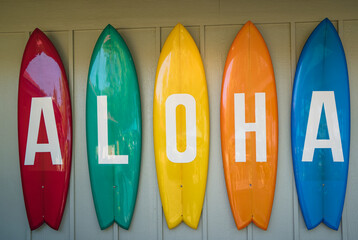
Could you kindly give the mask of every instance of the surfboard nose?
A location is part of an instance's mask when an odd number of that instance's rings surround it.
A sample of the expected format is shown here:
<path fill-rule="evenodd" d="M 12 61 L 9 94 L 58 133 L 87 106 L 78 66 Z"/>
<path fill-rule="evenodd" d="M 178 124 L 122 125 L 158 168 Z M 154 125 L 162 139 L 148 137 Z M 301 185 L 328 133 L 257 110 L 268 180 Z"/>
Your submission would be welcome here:
<path fill-rule="evenodd" d="M 254 26 L 254 25 L 249 19 L 245 24 L 244 27 L 246 25 L 252 27 L 250 26 Z"/>
<path fill-rule="evenodd" d="M 36 35 L 39 34 L 44 34 L 39 28 L 35 28 L 35 30 L 31 33 Z"/>
<path fill-rule="evenodd" d="M 110 24 L 108 24 L 103 31 L 105 33 L 110 33 L 117 32 L 117 30 Z"/>

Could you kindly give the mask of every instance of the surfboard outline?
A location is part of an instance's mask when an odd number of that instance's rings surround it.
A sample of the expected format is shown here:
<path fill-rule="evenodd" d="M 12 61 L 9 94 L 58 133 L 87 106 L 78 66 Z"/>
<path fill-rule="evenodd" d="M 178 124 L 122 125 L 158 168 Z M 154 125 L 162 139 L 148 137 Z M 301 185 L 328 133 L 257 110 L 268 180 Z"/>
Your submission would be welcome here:
<path fill-rule="evenodd" d="M 278 112 L 276 88 L 274 73 L 270 55 L 263 37 L 252 22 L 248 21 L 240 30 L 233 41 L 227 57 L 223 74 L 220 115 L 221 131 L 221 142 L 223 163 L 227 192 L 233 216 L 238 230 L 245 228 L 252 222 L 261 229 L 266 230 L 269 223 L 274 198 L 278 155 Z M 260 109 L 260 98 L 264 99 L 263 105 L 266 116 L 265 130 L 266 138 L 264 152 L 257 152 L 258 128 L 254 136 L 249 130 L 245 135 L 246 148 L 246 154 L 242 155 L 238 150 L 236 154 L 236 142 L 240 140 L 235 136 L 236 120 L 239 116 L 235 114 L 238 97 L 243 97 L 244 101 L 246 118 L 245 125 L 255 123 L 256 127 L 261 118 L 255 114 L 256 108 Z"/>
<path fill-rule="evenodd" d="M 107 228 L 115 222 L 124 229 L 129 230 L 135 207 L 139 184 L 141 161 L 142 132 L 141 105 L 138 81 L 135 66 L 129 49 L 120 34 L 109 24 L 100 34 L 93 51 L 89 68 L 87 85 L 86 108 L 86 128 L 88 160 L 92 194 L 99 225 L 102 230 Z M 98 130 L 99 120 L 99 111 L 105 115 L 103 120 L 107 124 L 100 127 L 108 128 L 108 131 Z M 104 141 L 107 146 L 98 151 L 98 147 L 102 138 L 98 135 L 101 131 L 104 137 Z M 103 154 L 103 158 L 99 156 L 99 152 Z M 112 160 L 119 156 L 120 160 Z M 100 111 L 97 106 L 101 106 Z"/>
<path fill-rule="evenodd" d="M 56 49 L 44 33 L 40 29 L 36 28 L 31 35 L 25 48 L 20 70 L 18 96 L 18 124 L 19 156 L 22 186 L 26 210 L 29 223 L 31 230 L 35 230 L 45 223 L 53 229 L 58 230 L 60 226 L 66 202 L 70 180 L 72 149 L 72 121 L 71 102 L 68 83 L 65 70 L 60 57 Z M 34 159 L 26 160 L 26 152 L 31 150 L 29 146 L 29 134 L 30 128 L 36 128 L 35 124 L 38 126 L 37 141 L 36 145 L 46 144 L 51 145 L 48 134 L 53 131 L 55 131 L 61 154 L 62 159 L 53 159 L 49 152 L 43 152 L 35 151 Z M 35 104 L 38 107 L 40 102 L 42 107 L 50 106 L 44 117 L 45 110 L 41 108 L 39 123 L 35 122 L 33 126 L 30 126 L 30 116 L 36 118 Z M 50 127 L 44 120 L 48 122 L 55 121 L 55 129 L 46 129 Z"/>
<path fill-rule="evenodd" d="M 328 18 L 326 18 L 315 28 L 307 40 L 300 56 L 297 66 L 293 88 L 291 111 L 291 137 L 293 164 L 297 192 L 302 213 L 308 230 L 315 228 L 322 222 L 327 226 L 335 230 L 338 230 L 343 209 L 348 175 L 349 159 L 350 131 L 350 110 L 349 83 L 347 65 L 343 46 L 336 30 Z M 312 162 L 308 162 L 302 163 L 303 146 L 307 129 L 307 125 L 309 110 L 313 94 L 313 91 L 333 91 L 337 108 L 341 141 L 344 158 L 344 162 L 333 164 L 331 151 L 319 148 L 315 149 Z M 327 133 L 327 125 L 326 118 L 322 109 L 322 114 L 319 121 L 319 129 L 317 135 L 317 139 L 331 139 Z M 303 99 L 311 99 L 306 104 L 306 109 L 301 107 Z M 302 96 L 300 96 L 301 101 L 295 101 L 298 97 L 299 89 Z M 301 133 L 294 131 L 301 126 L 303 128 Z M 304 91 L 302 85 L 306 82 L 305 89 L 309 88 L 309 91 Z M 310 190 L 309 186 L 314 186 L 318 191 Z M 306 60 L 312 65 L 304 66 Z M 338 85 L 337 79 L 343 79 Z M 342 75 L 338 78 L 337 71 Z M 295 117 L 295 113 L 301 116 L 302 117 Z M 321 81 L 315 80 L 322 77 Z M 335 68 L 335 72 L 330 70 Z M 315 70 L 314 67 L 321 70 Z"/>
<path fill-rule="evenodd" d="M 163 209 L 169 230 L 175 227 L 183 221 L 191 228 L 196 229 L 200 219 L 205 194 L 208 166 L 209 144 L 209 115 L 208 96 L 204 68 L 199 51 L 194 41 L 189 33 L 184 26 L 178 23 L 171 32 L 165 42 L 160 55 L 157 68 L 153 106 L 153 127 L 154 143 L 156 166 L 158 182 Z M 174 151 L 173 155 L 178 155 L 178 152 L 185 152 L 192 147 L 188 147 L 184 144 L 187 134 L 185 129 L 193 127 L 184 118 L 184 110 L 190 112 L 195 105 L 196 119 L 195 123 L 196 133 L 196 152 L 187 152 L 189 157 L 195 156 L 194 160 L 186 158 L 179 160 L 175 158 L 169 160 L 167 153 Z M 166 142 L 169 138 L 165 129 L 166 125 L 166 103 L 169 105 L 176 101 L 185 101 L 186 107 L 175 107 L 177 128 L 176 132 L 178 141 L 176 148 L 170 149 L 166 148 Z M 194 141 L 190 136 L 187 141 Z"/>

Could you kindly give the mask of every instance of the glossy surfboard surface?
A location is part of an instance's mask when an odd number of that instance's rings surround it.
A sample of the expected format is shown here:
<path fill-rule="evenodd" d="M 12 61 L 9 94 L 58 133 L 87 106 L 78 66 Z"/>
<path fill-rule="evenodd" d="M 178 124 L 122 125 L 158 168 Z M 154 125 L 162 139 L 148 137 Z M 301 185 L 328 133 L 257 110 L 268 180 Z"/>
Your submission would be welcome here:
<path fill-rule="evenodd" d="M 156 76 L 153 112 L 154 146 L 158 183 L 163 208 L 168 227 L 172 229 L 183 221 L 192 228 L 196 229 L 200 219 L 204 198 L 207 178 L 209 145 L 209 113 L 207 88 L 204 70 L 200 54 L 194 41 L 189 33 L 181 24 L 177 24 L 168 37 L 162 49 L 159 59 Z"/>
<path fill-rule="evenodd" d="M 241 29 L 234 40 L 228 53 L 223 76 L 221 102 L 221 139 L 223 163 L 227 190 L 232 212 L 238 229 L 242 229 L 252 222 L 262 229 L 266 230 L 269 223 L 275 190 L 278 147 L 278 120 L 276 88 L 273 68 L 269 52 L 264 40 L 256 27 L 249 21 Z M 251 125 L 252 129 L 245 129 Z M 260 124 L 261 128 L 254 126 Z M 243 120 L 240 125 L 239 119 Z M 242 103 L 240 106 L 239 97 Z"/>
<path fill-rule="evenodd" d="M 72 125 L 71 104 L 67 77 L 60 57 L 53 45 L 43 32 L 36 28 L 28 40 L 23 56 L 19 78 L 18 101 L 18 133 L 20 166 L 23 192 L 28 219 L 31 230 L 38 229 L 44 222 L 57 231 L 60 225 L 66 202 L 70 177 L 72 146 Z"/>
<path fill-rule="evenodd" d="M 322 222 L 331 228 L 337 230 L 340 222 L 344 203 L 348 172 L 350 137 L 350 98 L 347 66 L 343 47 L 335 28 L 329 20 L 325 19 L 317 26 L 308 39 L 302 51 L 297 65 L 292 97 L 291 124 L 291 129 L 293 164 L 297 191 L 302 213 L 308 230 L 314 228 Z M 307 154 L 311 148 L 311 155 Z M 327 148 L 327 143 L 332 145 Z M 312 144 L 308 142 L 313 139 Z"/>
<path fill-rule="evenodd" d="M 120 34 L 109 24 L 100 35 L 94 48 L 90 64 L 88 77 L 86 107 L 86 118 L 87 150 L 92 193 L 98 220 L 101 230 L 109 227 L 115 222 L 124 229 L 128 229 L 132 220 L 137 194 L 141 160 L 141 108 L 139 88 L 136 71 L 132 57 L 126 44 Z"/>

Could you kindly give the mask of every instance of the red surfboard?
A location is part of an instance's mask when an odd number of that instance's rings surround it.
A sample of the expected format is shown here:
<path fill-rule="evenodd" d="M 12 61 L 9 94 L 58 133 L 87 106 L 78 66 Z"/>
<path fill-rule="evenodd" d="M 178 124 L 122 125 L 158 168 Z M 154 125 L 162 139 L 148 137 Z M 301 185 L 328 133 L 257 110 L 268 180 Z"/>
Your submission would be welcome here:
<path fill-rule="evenodd" d="M 72 147 L 72 121 L 70 95 L 66 73 L 59 55 L 50 40 L 39 29 L 35 29 L 28 41 L 23 56 L 19 78 L 18 101 L 18 134 L 20 167 L 24 199 L 29 223 L 31 230 L 38 228 L 45 222 L 53 229 L 58 230 L 60 225 L 65 206 L 70 178 Z"/>

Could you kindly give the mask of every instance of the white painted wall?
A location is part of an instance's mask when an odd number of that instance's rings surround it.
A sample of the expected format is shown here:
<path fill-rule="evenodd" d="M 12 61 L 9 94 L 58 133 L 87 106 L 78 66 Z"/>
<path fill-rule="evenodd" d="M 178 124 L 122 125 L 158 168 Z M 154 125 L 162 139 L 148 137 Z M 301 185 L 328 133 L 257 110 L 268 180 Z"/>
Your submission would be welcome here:
<path fill-rule="evenodd" d="M 72 1 L 38 1 L 2 0 L 0 4 L 0 177 L 0 239 L 82 239 L 86 240 L 97 239 L 111 240 L 116 239 L 211 239 L 325 239 L 356 239 L 358 235 L 358 212 L 355 208 L 358 201 L 358 150 L 355 146 L 358 142 L 358 89 L 358 1 L 334 1 L 330 0 L 292 1 L 277 0 L 267 1 L 222 1 L 218 0 L 196 1 L 159 1 L 151 0 L 117 1 L 113 0 L 105 1 L 82 0 Z M 292 84 L 296 63 L 306 39 L 318 23 L 328 16 L 336 26 L 344 44 L 348 63 L 351 92 L 351 108 L 352 112 L 350 168 L 345 206 L 341 226 L 337 232 L 322 225 L 310 231 L 306 229 L 299 207 L 294 182 L 290 142 L 290 108 Z M 252 225 L 241 231 L 236 229 L 227 197 L 222 163 L 220 143 L 220 121 L 219 117 L 222 74 L 227 53 L 236 34 L 247 20 L 253 21 L 263 36 L 271 54 L 276 78 L 279 112 L 279 153 L 276 192 L 270 224 L 267 231 L 263 231 Z M 173 230 L 168 229 L 162 211 L 157 185 L 153 147 L 152 104 L 156 66 L 161 48 L 171 29 L 178 22 L 183 23 L 192 35 L 201 52 L 207 77 L 210 106 L 211 140 L 207 191 L 201 220 L 197 230 L 193 230 L 183 224 Z M 85 97 L 87 76 L 90 58 L 95 43 L 101 31 L 109 23 L 118 28 L 132 53 L 137 70 L 141 94 L 143 123 L 143 155 L 138 197 L 132 224 L 128 232 L 115 226 L 101 232 L 98 225 L 91 194 L 87 161 L 85 137 Z M 59 231 L 55 231 L 45 225 L 31 233 L 28 226 L 22 194 L 18 155 L 17 132 L 17 97 L 18 79 L 22 55 L 29 33 L 36 27 L 41 28 L 53 42 L 61 56 L 69 78 L 72 101 L 74 132 L 73 164 L 70 187 L 66 208 Z"/>

